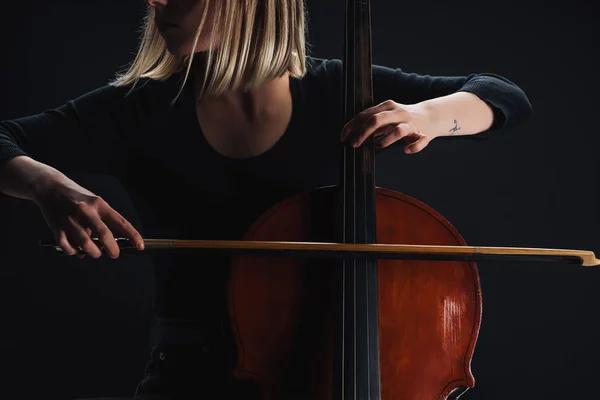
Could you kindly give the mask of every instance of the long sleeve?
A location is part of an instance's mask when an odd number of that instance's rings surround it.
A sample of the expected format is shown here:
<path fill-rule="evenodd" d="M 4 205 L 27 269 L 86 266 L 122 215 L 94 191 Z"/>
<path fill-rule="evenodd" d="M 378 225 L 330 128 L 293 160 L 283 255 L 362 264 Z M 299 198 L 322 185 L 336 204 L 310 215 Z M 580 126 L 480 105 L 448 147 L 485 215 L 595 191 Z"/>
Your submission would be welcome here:
<path fill-rule="evenodd" d="M 435 76 L 404 72 L 400 69 L 377 65 L 373 65 L 373 88 L 375 105 L 387 100 L 392 100 L 402 104 L 412 104 L 462 91 L 474 94 L 491 106 L 494 114 L 494 120 L 492 125 L 487 131 L 474 135 L 458 136 L 462 138 L 482 139 L 487 137 L 490 132 L 503 128 L 510 128 L 520 125 L 532 115 L 532 107 L 525 93 L 516 84 L 501 76 L 489 73 L 472 74 L 467 76 Z M 335 59 L 329 60 L 317 58 L 310 58 L 317 81 L 323 83 L 324 79 L 329 86 L 330 94 L 335 97 L 330 101 L 338 101 L 338 97 L 342 90 L 342 61 Z"/>
<path fill-rule="evenodd" d="M 532 113 L 532 107 L 525 93 L 516 84 L 501 76 L 494 74 L 484 73 L 465 76 L 435 76 L 406 73 L 401 70 L 382 66 L 373 66 L 373 81 L 376 104 L 389 99 L 406 104 L 412 104 L 462 91 L 474 94 L 491 106 L 494 114 L 494 122 L 488 130 L 481 133 L 486 133 L 500 129 L 514 127 L 519 125 L 529 118 Z M 475 139 L 483 138 L 488 135 L 479 134 L 465 137 L 471 137 Z"/>
<path fill-rule="evenodd" d="M 106 86 L 85 94 L 55 109 L 50 109 L 38 114 L 0 122 L 0 163 L 19 155 L 25 155 L 63 171 L 74 170 L 97 173 L 103 173 L 118 176 L 124 167 L 125 155 L 131 142 L 129 135 L 138 130 L 143 113 L 138 90 L 126 96 L 130 88 Z"/>

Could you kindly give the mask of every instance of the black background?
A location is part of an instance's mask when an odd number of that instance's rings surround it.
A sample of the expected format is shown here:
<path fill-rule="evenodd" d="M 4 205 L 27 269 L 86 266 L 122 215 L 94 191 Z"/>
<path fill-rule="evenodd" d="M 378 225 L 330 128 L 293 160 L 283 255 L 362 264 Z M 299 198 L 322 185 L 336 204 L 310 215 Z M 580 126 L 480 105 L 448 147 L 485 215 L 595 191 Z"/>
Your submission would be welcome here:
<path fill-rule="evenodd" d="M 598 6 L 587 0 L 552 4 L 540 1 L 387 1 L 372 1 L 374 62 L 411 72 L 446 75 L 493 72 L 511 79 L 527 93 L 535 111 L 533 117 L 520 128 L 500 131 L 488 142 L 434 141 L 424 152 L 406 157 L 399 149 L 387 152 L 378 159 L 378 185 L 409 194 L 432 206 L 449 219 L 472 245 L 570 248 L 600 252 L 597 203 L 598 87 Z M 153 278 L 149 258 L 127 256 L 115 262 L 48 258 L 37 253 L 36 241 L 50 232 L 35 206 L 22 200 L 5 199 L 0 202 L 0 298 L 2 303 L 0 398 L 27 399 L 39 396 L 50 399 L 132 394 L 142 374 L 148 351 L 148 329 L 152 321 Z M 597 399 L 596 381 L 598 373 L 597 309 L 600 298 L 600 270 L 560 264 L 503 264 L 479 263 L 484 303 L 483 323 L 472 366 L 477 383 L 463 399 Z M 102 85 L 131 60 L 135 52 L 144 2 L 108 0 L 88 2 L 26 0 L 5 5 L 0 14 L 1 61 L 0 66 L 0 120 L 29 115 L 58 105 Z M 343 1 L 308 0 L 310 40 L 315 57 L 341 58 L 343 37 Z M 136 215 L 122 189 L 111 177 L 81 177 L 81 183 L 102 196 L 135 223 Z"/>

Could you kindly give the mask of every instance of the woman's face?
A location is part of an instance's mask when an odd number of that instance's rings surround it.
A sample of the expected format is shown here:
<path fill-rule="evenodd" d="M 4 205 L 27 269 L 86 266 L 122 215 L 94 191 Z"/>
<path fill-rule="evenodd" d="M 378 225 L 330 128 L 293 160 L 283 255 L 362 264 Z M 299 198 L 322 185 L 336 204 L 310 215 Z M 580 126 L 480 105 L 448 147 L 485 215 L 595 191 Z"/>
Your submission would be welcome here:
<path fill-rule="evenodd" d="M 155 11 L 155 22 L 160 33 L 166 42 L 167 50 L 172 54 L 180 56 L 188 55 L 194 52 L 198 52 L 208 50 L 210 43 L 210 36 L 212 29 L 214 13 L 211 7 L 199 38 L 195 49 L 192 49 L 194 38 L 201 20 L 204 0 L 146 0 L 150 6 L 154 7 Z"/>

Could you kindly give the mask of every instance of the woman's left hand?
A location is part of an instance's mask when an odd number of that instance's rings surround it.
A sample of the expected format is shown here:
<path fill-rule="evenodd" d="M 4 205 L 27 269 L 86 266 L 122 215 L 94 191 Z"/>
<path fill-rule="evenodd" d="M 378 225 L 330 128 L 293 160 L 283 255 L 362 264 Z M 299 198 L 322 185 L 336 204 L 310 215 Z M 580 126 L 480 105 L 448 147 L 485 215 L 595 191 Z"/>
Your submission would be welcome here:
<path fill-rule="evenodd" d="M 350 141 L 353 147 L 359 147 L 370 135 L 374 135 L 375 146 L 381 148 L 386 147 L 401 139 L 405 142 L 405 153 L 409 154 L 416 153 L 424 149 L 435 137 L 430 131 L 431 119 L 426 108 L 418 104 L 410 105 L 405 105 L 389 100 L 378 105 L 362 111 L 346 124 L 342 130 L 341 137 L 343 142 Z"/>

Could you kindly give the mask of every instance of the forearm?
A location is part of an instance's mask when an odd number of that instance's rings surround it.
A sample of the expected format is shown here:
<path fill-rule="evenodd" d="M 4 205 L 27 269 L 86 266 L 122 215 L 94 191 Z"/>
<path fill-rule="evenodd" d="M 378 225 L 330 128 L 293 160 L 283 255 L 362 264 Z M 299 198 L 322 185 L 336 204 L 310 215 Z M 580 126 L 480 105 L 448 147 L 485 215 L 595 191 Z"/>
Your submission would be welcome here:
<path fill-rule="evenodd" d="M 428 100 L 418 103 L 425 111 L 428 123 L 426 125 L 427 132 L 420 132 L 431 137 L 471 135 L 483 132 L 491 127 L 494 121 L 494 114 L 492 108 L 477 96 L 475 94 L 467 92 L 458 92 L 449 95 Z"/>
<path fill-rule="evenodd" d="M 18 156 L 0 163 L 0 192 L 13 197 L 30 200 L 35 200 L 37 194 L 46 182 L 50 182 L 52 179 L 63 175 L 57 170 L 47 165 L 34 160 L 27 156 Z"/>

